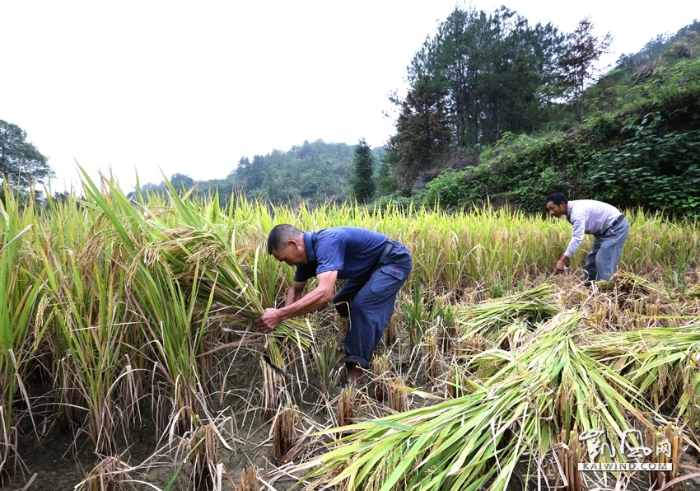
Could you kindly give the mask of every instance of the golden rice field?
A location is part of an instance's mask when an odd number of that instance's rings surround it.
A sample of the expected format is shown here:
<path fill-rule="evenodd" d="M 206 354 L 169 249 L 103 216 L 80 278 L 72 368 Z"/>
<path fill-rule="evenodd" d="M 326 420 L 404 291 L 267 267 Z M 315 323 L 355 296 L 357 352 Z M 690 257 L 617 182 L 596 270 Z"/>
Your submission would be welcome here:
<path fill-rule="evenodd" d="M 0 206 L 0 484 L 2 490 L 72 489 L 85 490 L 175 489 L 214 490 L 325 489 L 369 490 L 666 489 L 696 486 L 700 439 L 698 395 L 700 391 L 700 234 L 697 225 L 628 210 L 631 227 L 618 274 L 609 282 L 587 289 L 578 278 L 589 241 L 573 259 L 571 274 L 550 275 L 570 236 L 569 223 L 505 210 L 479 209 L 459 215 L 421 209 L 369 212 L 357 206 L 291 209 L 241 201 L 222 210 L 216 197 L 202 202 L 180 194 L 127 198 L 113 182 L 95 183 L 84 177 L 85 197 L 21 205 L 10 196 Z M 276 223 L 291 223 L 308 231 L 341 224 L 370 228 L 408 245 L 415 267 L 399 296 L 395 314 L 374 357 L 367 386 L 344 386 L 342 347 L 345 323 L 330 307 L 286 323 L 269 336 L 255 332 L 250 320 L 283 300 L 294 271 L 266 254 L 266 234 Z M 610 472 L 577 471 L 577 463 L 672 463 L 669 471 Z M 605 454 L 592 457 L 594 441 L 618 448 L 622 436 L 642 457 Z"/>

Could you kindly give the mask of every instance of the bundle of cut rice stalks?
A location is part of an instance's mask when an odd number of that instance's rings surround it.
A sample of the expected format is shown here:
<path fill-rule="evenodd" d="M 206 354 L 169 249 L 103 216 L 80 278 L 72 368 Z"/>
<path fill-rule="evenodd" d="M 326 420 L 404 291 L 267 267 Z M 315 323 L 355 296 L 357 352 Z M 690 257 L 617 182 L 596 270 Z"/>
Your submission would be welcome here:
<path fill-rule="evenodd" d="M 651 282 L 641 277 L 625 271 L 618 271 L 611 277 L 610 281 L 599 281 L 595 283 L 599 290 L 609 292 L 616 292 L 620 295 L 631 298 L 638 298 L 642 297 L 669 300 L 669 295 L 667 290 L 662 286 Z"/>
<path fill-rule="evenodd" d="M 505 490 L 516 474 L 524 481 L 549 481 L 553 478 L 540 464 L 558 444 L 558 437 L 562 431 L 602 430 L 611 442 L 632 425 L 624 415 L 630 415 L 637 427 L 651 426 L 634 404 L 643 405 L 632 386 L 616 373 L 588 356 L 576 346 L 581 315 L 575 312 L 563 312 L 542 325 L 520 348 L 512 352 L 494 350 L 475 356 L 474 363 L 489 363 L 495 367 L 490 377 L 474 385 L 470 394 L 454 399 L 342 428 L 350 434 L 333 443 L 329 452 L 299 466 L 297 470 L 312 469 L 304 478 L 311 479 L 311 489 L 334 485 L 349 490 Z"/>
<path fill-rule="evenodd" d="M 653 328 L 631 331 L 601 333 L 590 337 L 587 345 L 581 347 L 583 351 L 624 376 L 651 404 L 656 411 L 672 412 L 680 417 L 688 426 L 693 443 L 700 452 L 700 443 L 698 422 L 700 395 L 700 324 L 695 323 L 681 327 Z"/>
<path fill-rule="evenodd" d="M 237 250 L 235 244 L 235 231 L 227 232 L 218 227 L 213 227 L 208 230 L 197 230 L 190 228 L 169 229 L 160 231 L 166 239 L 158 246 L 163 257 L 173 269 L 179 281 L 185 284 L 194 282 L 196 273 L 200 275 L 199 296 L 204 300 L 211 295 L 214 300 L 228 308 L 218 312 L 218 317 L 243 325 L 249 325 L 252 319 L 261 315 L 266 308 L 275 306 L 278 286 L 282 284 L 282 275 L 279 264 L 275 259 L 263 255 L 260 246 L 253 251 Z M 303 318 L 294 318 L 285 321 L 273 332 L 277 336 L 285 337 L 289 336 L 298 344 L 308 348 L 314 336 L 312 326 Z"/>
<path fill-rule="evenodd" d="M 477 338 L 492 342 L 494 346 L 498 346 L 515 348 L 528 330 L 533 330 L 536 323 L 546 320 L 561 312 L 561 308 L 555 301 L 553 285 L 543 283 L 533 288 L 507 297 L 485 301 L 478 304 L 461 306 L 456 309 L 456 316 L 462 340 L 468 340 Z"/>

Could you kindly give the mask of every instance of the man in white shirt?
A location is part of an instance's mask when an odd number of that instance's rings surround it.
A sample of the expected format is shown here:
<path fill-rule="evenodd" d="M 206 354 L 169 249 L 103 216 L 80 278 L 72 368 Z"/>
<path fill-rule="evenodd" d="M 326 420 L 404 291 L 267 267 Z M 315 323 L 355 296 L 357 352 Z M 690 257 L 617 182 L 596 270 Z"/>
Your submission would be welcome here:
<path fill-rule="evenodd" d="M 546 206 L 552 216 L 558 217 L 565 216 L 572 225 L 572 237 L 564 254 L 557 262 L 555 268 L 556 273 L 562 272 L 568 264 L 570 259 L 581 245 L 584 234 L 592 234 L 595 238 L 592 248 L 587 257 L 585 268 L 587 285 L 594 281 L 603 280 L 609 280 L 616 270 L 629 229 L 629 223 L 623 214 L 614 206 L 595 200 L 574 200 L 570 201 L 561 193 L 553 193 L 546 198 Z"/>

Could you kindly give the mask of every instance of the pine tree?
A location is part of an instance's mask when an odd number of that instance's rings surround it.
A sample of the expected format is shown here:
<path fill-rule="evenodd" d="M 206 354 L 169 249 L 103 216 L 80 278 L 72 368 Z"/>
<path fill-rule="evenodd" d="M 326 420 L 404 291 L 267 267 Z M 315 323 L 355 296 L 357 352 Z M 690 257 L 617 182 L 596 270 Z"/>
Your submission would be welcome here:
<path fill-rule="evenodd" d="M 359 142 L 354 154 L 354 174 L 352 186 L 355 198 L 358 202 L 364 204 L 372 200 L 375 190 L 375 184 L 373 180 L 373 176 L 374 158 L 371 150 L 363 137 Z"/>
<path fill-rule="evenodd" d="M 608 32 L 601 40 L 593 34 L 594 23 L 587 17 L 580 21 L 573 33 L 569 35 L 567 49 L 558 62 L 561 71 L 560 75 L 561 83 L 571 102 L 575 103 L 579 119 L 583 120 L 583 99 L 584 91 L 587 82 L 594 78 L 596 71 L 595 64 L 603 54 L 608 53 L 608 49 L 612 41 L 612 36 Z"/>
<path fill-rule="evenodd" d="M 439 25 L 435 36 L 426 40 L 421 50 L 416 53 L 408 69 L 407 79 L 411 86 L 410 91 L 418 95 L 427 87 L 432 92 L 438 94 L 457 146 L 464 149 L 496 142 L 505 131 L 519 133 L 532 130 L 546 115 L 549 104 L 558 94 L 550 94 L 555 87 L 557 71 L 555 61 L 564 47 L 565 38 L 552 24 L 530 26 L 526 18 L 502 6 L 490 14 L 471 7 L 467 9 L 457 8 Z"/>
<path fill-rule="evenodd" d="M 443 99 L 444 94 L 431 80 L 430 76 L 425 76 L 416 82 L 415 88 L 411 90 L 402 104 L 402 110 L 396 124 L 397 134 L 391 137 L 387 147 L 388 152 L 394 152 L 396 157 L 390 171 L 400 189 L 407 190 L 423 171 L 428 170 L 438 157 L 448 148 L 453 137 Z"/>

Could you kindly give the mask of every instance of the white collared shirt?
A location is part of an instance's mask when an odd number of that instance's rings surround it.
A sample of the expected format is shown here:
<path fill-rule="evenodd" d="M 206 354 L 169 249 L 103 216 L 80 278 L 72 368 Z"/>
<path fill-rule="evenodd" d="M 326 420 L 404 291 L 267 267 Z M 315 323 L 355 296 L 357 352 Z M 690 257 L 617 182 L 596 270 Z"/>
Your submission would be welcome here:
<path fill-rule="evenodd" d="M 616 207 L 606 203 L 594 200 L 568 200 L 566 217 L 573 227 L 572 233 L 572 237 L 564 254 L 567 257 L 571 258 L 579 248 L 583 240 L 584 234 L 601 235 L 607 231 L 615 220 L 622 214 Z"/>

